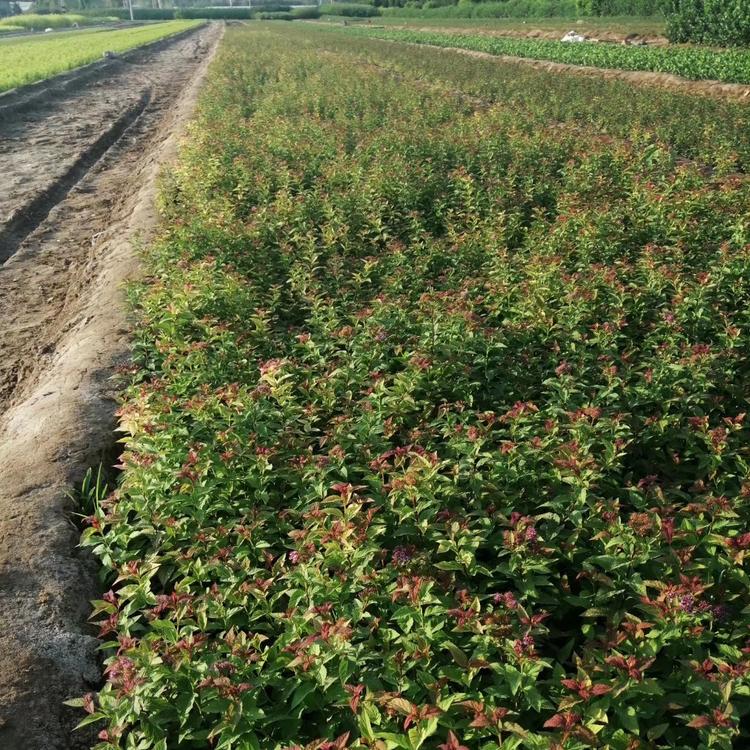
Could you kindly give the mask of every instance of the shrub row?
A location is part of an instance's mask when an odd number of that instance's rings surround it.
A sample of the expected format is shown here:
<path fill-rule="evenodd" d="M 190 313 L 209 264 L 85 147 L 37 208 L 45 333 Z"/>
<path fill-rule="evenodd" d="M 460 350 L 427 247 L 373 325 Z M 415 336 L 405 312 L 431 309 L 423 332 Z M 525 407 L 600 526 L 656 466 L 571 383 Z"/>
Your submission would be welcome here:
<path fill-rule="evenodd" d="M 320 6 L 319 10 L 321 15 L 333 15 L 349 17 L 372 17 L 380 15 L 380 10 L 372 5 L 341 3 L 328 3 Z"/>
<path fill-rule="evenodd" d="M 563 42 L 529 39 L 413 30 L 397 30 L 357 28 L 343 32 L 412 43 L 466 49 L 495 54 L 597 67 L 669 73 L 692 79 L 706 79 L 740 83 L 750 83 L 750 50 L 713 50 L 693 48 L 633 47 L 608 44 L 588 43 L 567 44 Z"/>
<path fill-rule="evenodd" d="M 149 251 L 147 279 L 133 290 L 137 328 L 136 365 L 120 417 L 127 436 L 121 485 L 92 509 L 83 541 L 102 559 L 111 587 L 94 609 L 110 651 L 105 689 L 79 701 L 101 729 L 99 748 L 263 750 L 440 750 L 729 749 L 747 745 L 750 696 L 748 388 L 750 384 L 750 235 L 745 217 L 750 188 L 729 166 L 685 162 L 685 152 L 708 153 L 706 137 L 740 150 L 744 135 L 726 125 L 741 116 L 687 99 L 671 113 L 653 91 L 649 127 L 648 95 L 598 82 L 601 105 L 622 137 L 588 121 L 591 90 L 562 78 L 336 32 L 292 28 L 229 30 L 177 171 L 164 183 L 165 237 Z M 674 144 L 657 136 L 671 128 L 686 140 Z M 474 97 L 478 88 L 495 92 L 496 104 Z"/>
<path fill-rule="evenodd" d="M 661 13 L 664 8 L 664 0 L 578 0 L 579 15 L 622 16 L 648 16 Z"/>
<path fill-rule="evenodd" d="M 325 44 L 373 66 L 422 85 L 438 85 L 450 90 L 460 91 L 483 102 L 495 103 L 523 113 L 524 126 L 542 131 L 552 122 L 594 131 L 604 137 L 640 143 L 645 134 L 666 147 L 675 159 L 696 161 L 712 171 L 744 174 L 750 172 L 750 108 L 742 101 L 727 101 L 712 97 L 698 97 L 664 89 L 656 97 L 651 87 L 635 86 L 625 81 L 592 76 L 566 75 L 503 62 L 499 57 L 488 56 L 479 58 L 424 45 L 401 44 L 356 34 L 345 34 L 330 28 Z M 316 27 L 317 34 L 323 34 L 324 28 Z"/>

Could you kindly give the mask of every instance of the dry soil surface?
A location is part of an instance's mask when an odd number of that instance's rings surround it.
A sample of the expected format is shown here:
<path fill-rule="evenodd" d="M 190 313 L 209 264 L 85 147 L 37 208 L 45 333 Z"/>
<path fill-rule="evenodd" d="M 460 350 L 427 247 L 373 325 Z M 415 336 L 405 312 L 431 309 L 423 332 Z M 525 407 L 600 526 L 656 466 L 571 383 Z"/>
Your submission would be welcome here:
<path fill-rule="evenodd" d="M 76 548 L 78 536 L 67 493 L 89 466 L 112 458 L 116 393 L 112 378 L 117 365 L 127 359 L 129 335 L 122 288 L 124 280 L 137 274 L 135 242 L 147 238 L 156 225 L 155 182 L 162 165 L 174 157 L 178 137 L 193 108 L 200 83 L 223 30 L 214 23 L 166 44 L 134 53 L 73 89 L 42 97 L 33 107 L 4 114 L 0 131 L 0 427 L 0 747 L 4 750 L 69 750 L 91 746 L 91 734 L 71 732 L 81 713 L 63 706 L 61 701 L 84 693 L 102 682 L 95 637 L 86 622 L 97 588 L 95 567 Z"/>

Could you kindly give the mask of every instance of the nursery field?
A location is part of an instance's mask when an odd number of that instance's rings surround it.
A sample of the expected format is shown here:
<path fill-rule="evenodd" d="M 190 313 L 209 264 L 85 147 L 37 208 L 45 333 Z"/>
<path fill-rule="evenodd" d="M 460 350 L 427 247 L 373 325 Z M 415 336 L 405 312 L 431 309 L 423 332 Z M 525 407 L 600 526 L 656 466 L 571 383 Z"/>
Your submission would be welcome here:
<path fill-rule="evenodd" d="M 38 36 L 25 36 L 0 40 L 0 92 L 47 78 L 100 59 L 105 51 L 122 52 L 186 30 L 199 24 L 199 21 L 174 21 L 115 30 L 83 31 L 50 37 Z"/>
<path fill-rule="evenodd" d="M 469 18 L 431 17 L 427 14 L 416 17 L 408 17 L 408 9 L 388 9 L 385 14 L 376 20 L 378 25 L 419 27 L 450 28 L 473 30 L 526 33 L 532 30 L 555 32 L 559 37 L 571 29 L 593 36 L 616 34 L 624 36 L 633 33 L 651 37 L 663 36 L 665 29 L 665 21 L 659 17 L 618 16 L 588 17 L 583 19 L 538 17 L 526 19 L 514 18 Z"/>
<path fill-rule="evenodd" d="M 462 49 L 493 54 L 595 67 L 672 74 L 695 80 L 707 79 L 733 83 L 750 83 L 750 52 L 746 49 L 729 49 L 717 50 L 695 47 L 681 48 L 677 47 L 621 46 L 612 44 L 586 43 L 570 43 L 548 40 L 494 37 L 489 35 L 412 29 L 375 29 L 360 27 L 346 30 L 349 32 L 387 40 Z"/>
<path fill-rule="evenodd" d="M 261 24 L 227 30 L 179 164 L 163 182 L 164 235 L 145 252 L 146 278 L 132 288 L 137 348 L 120 414 L 125 446 L 116 490 L 86 484 L 84 543 L 103 563 L 107 591 L 94 607 L 107 658 L 105 687 L 77 701 L 100 731 L 98 748 L 264 750 L 468 750 L 699 749 L 745 747 L 750 741 L 750 681 L 748 391 L 750 387 L 750 148 L 747 105 L 530 70 L 512 64 L 315 28 Z"/>

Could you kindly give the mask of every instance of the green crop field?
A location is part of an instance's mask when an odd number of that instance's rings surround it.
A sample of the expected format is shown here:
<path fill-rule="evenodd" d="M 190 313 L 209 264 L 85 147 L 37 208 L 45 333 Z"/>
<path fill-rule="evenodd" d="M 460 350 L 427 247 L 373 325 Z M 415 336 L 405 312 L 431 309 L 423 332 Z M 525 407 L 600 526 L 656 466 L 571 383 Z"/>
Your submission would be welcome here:
<path fill-rule="evenodd" d="M 131 287 L 136 340 L 119 415 L 126 435 L 118 486 L 84 485 L 85 545 L 101 560 L 106 593 L 93 606 L 107 658 L 104 688 L 74 701 L 99 728 L 99 750 L 728 750 L 750 746 L 750 425 L 747 418 L 750 383 L 750 110 L 747 105 L 528 69 L 494 60 L 303 25 L 253 24 L 228 29 L 178 164 L 162 181 L 163 232 L 145 254 L 145 278 Z"/>
<path fill-rule="evenodd" d="M 690 79 L 706 79 L 737 83 L 750 83 L 750 51 L 743 49 L 714 50 L 695 47 L 686 48 L 672 47 L 635 47 L 593 42 L 580 43 L 514 38 L 502 38 L 485 35 L 402 29 L 374 29 L 358 27 L 347 29 L 347 33 L 360 34 L 382 39 L 437 46 L 458 48 L 495 54 L 588 66 L 675 74 Z"/>
<path fill-rule="evenodd" d="M 58 15 L 50 14 L 46 15 L 26 14 L 12 16 L 0 19 L 0 33 L 9 30 L 15 32 L 21 30 L 34 30 L 38 31 L 50 28 L 55 29 L 66 29 L 75 25 L 82 26 L 100 24 L 120 20 L 114 17 L 107 17 L 106 12 L 102 10 L 102 17 L 79 15 L 66 13 Z"/>
<path fill-rule="evenodd" d="M 0 92 L 44 79 L 100 59 L 105 51 L 121 52 L 180 32 L 199 24 L 199 21 L 174 21 L 116 30 L 77 31 L 50 37 L 38 36 L 25 36 L 0 40 Z"/>

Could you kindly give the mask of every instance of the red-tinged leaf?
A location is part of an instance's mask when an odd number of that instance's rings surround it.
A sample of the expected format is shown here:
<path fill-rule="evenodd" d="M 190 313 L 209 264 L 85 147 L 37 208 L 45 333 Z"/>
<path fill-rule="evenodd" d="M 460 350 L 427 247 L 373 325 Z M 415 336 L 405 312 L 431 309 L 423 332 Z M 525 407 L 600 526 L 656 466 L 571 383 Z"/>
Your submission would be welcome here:
<path fill-rule="evenodd" d="M 449 731 L 448 738 L 447 742 L 439 745 L 440 750 L 470 750 L 465 746 L 460 744 L 460 742 L 456 736 L 453 731 Z"/>
<path fill-rule="evenodd" d="M 507 716 L 509 712 L 508 708 L 501 707 L 493 709 L 491 713 L 492 717 L 495 722 L 499 722 Z"/>
<path fill-rule="evenodd" d="M 352 686 L 354 685 L 344 685 L 345 689 L 351 696 L 349 702 L 349 706 L 352 712 L 356 714 L 361 701 L 361 698 L 365 688 L 365 685 Z"/>
<path fill-rule="evenodd" d="M 695 718 L 687 724 L 688 727 L 697 729 L 706 728 L 712 724 L 710 717 L 705 715 L 702 715 Z"/>
<path fill-rule="evenodd" d="M 387 704 L 387 708 L 396 712 L 403 714 L 408 715 L 416 711 L 416 706 L 406 699 L 398 697 L 395 697 L 388 700 Z"/>
<path fill-rule="evenodd" d="M 442 714 L 442 710 L 435 706 L 428 705 L 421 708 L 419 712 L 419 716 L 420 720 L 423 720 L 439 716 Z"/>
<path fill-rule="evenodd" d="M 564 716 L 560 714 L 556 714 L 545 722 L 543 726 L 546 728 L 556 729 L 564 727 L 565 721 Z"/>
<path fill-rule="evenodd" d="M 325 741 L 314 743 L 310 746 L 306 746 L 314 749 L 315 750 L 346 750 L 350 732 L 346 732 L 333 741 Z"/>
<path fill-rule="evenodd" d="M 596 684 L 592 686 L 591 691 L 594 696 L 601 696 L 610 693 L 613 687 L 602 684 Z"/>
<path fill-rule="evenodd" d="M 477 713 L 472 720 L 469 725 L 470 727 L 475 728 L 484 728 L 492 725 L 492 723 L 487 716 L 483 713 Z"/>
<path fill-rule="evenodd" d="M 581 716 L 573 712 L 564 712 L 555 715 L 545 722 L 544 727 L 549 728 L 562 729 L 568 731 L 581 722 Z"/>

